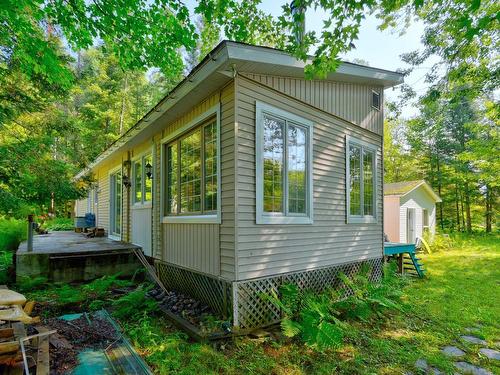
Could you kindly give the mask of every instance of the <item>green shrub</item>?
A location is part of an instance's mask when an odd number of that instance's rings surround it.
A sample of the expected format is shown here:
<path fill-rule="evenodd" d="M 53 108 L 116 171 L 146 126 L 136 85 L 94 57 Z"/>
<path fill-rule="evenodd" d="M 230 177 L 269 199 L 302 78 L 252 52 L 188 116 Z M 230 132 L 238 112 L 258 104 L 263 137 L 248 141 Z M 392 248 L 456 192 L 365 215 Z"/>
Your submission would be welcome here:
<path fill-rule="evenodd" d="M 27 222 L 23 220 L 19 220 L 11 218 L 9 219 L 0 217 L 0 251 L 4 251 L 9 250 L 13 251 L 17 249 L 20 243 L 26 239 L 27 235 Z"/>
<path fill-rule="evenodd" d="M 384 275 L 381 282 L 375 283 L 369 280 L 371 272 L 369 266 L 364 266 L 359 273 L 350 278 L 343 274 L 339 275 L 344 285 L 337 291 L 329 289 L 321 293 L 315 293 L 308 291 L 300 291 L 295 284 L 285 284 L 280 289 L 280 297 L 275 293 L 271 295 L 261 295 L 281 310 L 284 316 L 281 322 L 281 327 L 284 335 L 288 337 L 299 337 L 306 345 L 320 351 L 341 346 L 345 336 L 349 330 L 349 320 L 358 320 L 365 321 L 375 316 L 381 317 L 384 311 L 391 309 L 401 310 L 401 289 L 405 280 L 395 275 L 396 264 L 390 264 L 384 270 Z M 339 296 L 348 296 L 343 299 Z"/>
<path fill-rule="evenodd" d="M 449 234 L 437 233 L 433 235 L 429 232 L 425 232 L 423 238 L 429 245 L 432 252 L 436 252 L 450 250 L 453 246 L 453 241 Z"/>
<path fill-rule="evenodd" d="M 105 297 L 111 288 L 116 288 L 132 286 L 133 282 L 129 280 L 124 280 L 118 279 L 120 273 L 114 275 L 108 276 L 104 276 L 89 283 L 82 287 L 83 292 L 90 298 L 96 299 Z"/>
<path fill-rule="evenodd" d="M 113 302 L 113 315 L 119 319 L 132 319 L 144 314 L 150 313 L 156 310 L 158 306 L 157 302 L 147 297 L 146 292 L 151 288 L 142 286 L 114 301 Z"/>
<path fill-rule="evenodd" d="M 17 290 L 21 292 L 27 292 L 36 290 L 41 289 L 41 288 L 46 286 L 48 280 L 46 277 L 42 277 L 42 276 L 31 278 L 33 277 L 24 276 L 26 277 L 22 277 L 16 285 Z"/>
<path fill-rule="evenodd" d="M 73 230 L 74 226 L 73 220 L 70 218 L 53 218 L 43 223 L 42 227 L 47 230 L 52 231 L 66 231 Z"/>

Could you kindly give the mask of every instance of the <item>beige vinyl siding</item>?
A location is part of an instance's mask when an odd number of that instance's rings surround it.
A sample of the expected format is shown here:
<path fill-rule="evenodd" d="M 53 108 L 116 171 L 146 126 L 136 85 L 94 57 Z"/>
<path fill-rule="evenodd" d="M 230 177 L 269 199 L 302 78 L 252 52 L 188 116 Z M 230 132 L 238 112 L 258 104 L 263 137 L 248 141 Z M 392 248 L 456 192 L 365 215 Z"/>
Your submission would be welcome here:
<path fill-rule="evenodd" d="M 383 111 L 372 108 L 372 89 L 380 93 L 381 107 L 383 103 L 383 88 L 374 86 L 322 80 L 309 80 L 294 78 L 242 73 L 244 76 L 322 110 L 340 117 L 378 134 L 382 134 L 383 128 Z"/>
<path fill-rule="evenodd" d="M 180 224 L 169 224 L 164 226 L 165 261 L 187 268 L 212 275 L 219 275 L 219 224 Z"/>
<path fill-rule="evenodd" d="M 236 121 L 238 126 L 237 181 L 237 280 L 267 276 L 288 272 L 315 268 L 348 262 L 381 257 L 383 245 L 382 200 L 381 136 L 314 108 L 291 97 L 277 92 L 245 77 L 238 76 L 236 80 Z M 314 122 L 313 151 L 314 221 L 313 225 L 257 225 L 255 218 L 255 107 L 256 100 L 272 105 Z M 376 223 L 366 224 L 346 224 L 346 211 L 345 138 L 348 135 L 379 146 L 377 157 L 377 212 L 379 217 Z M 322 95 L 330 95 L 324 91 L 316 100 L 322 101 Z"/>
<path fill-rule="evenodd" d="M 82 198 L 82 199 L 75 201 L 75 211 L 74 213 L 75 217 L 83 217 L 87 211 L 88 204 L 88 200 L 87 197 Z"/>
<path fill-rule="evenodd" d="M 221 200 L 222 212 L 220 225 L 204 224 L 162 224 L 162 246 L 161 259 L 174 264 L 228 279 L 232 279 L 234 275 L 234 143 L 234 86 L 230 84 L 193 107 L 191 111 L 170 124 L 168 124 L 163 132 L 162 137 L 166 137 L 185 125 L 219 103 L 221 104 L 220 120 L 221 153 Z M 207 254 L 212 257 L 208 262 Z"/>

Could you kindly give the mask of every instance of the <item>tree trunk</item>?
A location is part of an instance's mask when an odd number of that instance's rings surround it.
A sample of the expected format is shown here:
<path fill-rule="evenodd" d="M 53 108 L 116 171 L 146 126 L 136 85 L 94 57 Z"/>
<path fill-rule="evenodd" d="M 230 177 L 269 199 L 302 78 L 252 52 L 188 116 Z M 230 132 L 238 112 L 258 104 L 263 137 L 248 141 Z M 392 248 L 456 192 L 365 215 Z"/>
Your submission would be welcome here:
<path fill-rule="evenodd" d="M 456 211 L 456 215 L 457 231 L 459 232 L 461 231 L 460 220 L 459 200 L 459 192 L 458 187 L 459 186 L 455 185 L 455 199 Z"/>
<path fill-rule="evenodd" d="M 122 95 L 121 108 L 119 122 L 119 135 L 123 134 L 124 130 L 124 120 L 126 104 L 126 93 L 128 84 L 127 75 L 125 72 L 124 82 L 124 86 Z"/>
<path fill-rule="evenodd" d="M 437 166 L 437 175 L 438 189 L 438 193 L 441 198 L 442 196 L 442 188 L 441 175 L 440 168 L 439 157 L 436 158 Z M 441 230 L 444 230 L 443 211 L 444 202 L 442 201 L 439 205 L 440 218 L 440 222 Z"/>
<path fill-rule="evenodd" d="M 485 218 L 486 222 L 485 223 L 485 227 L 486 233 L 491 233 L 492 227 L 492 194 L 491 189 L 487 184 L 486 186 L 486 211 Z"/>
<path fill-rule="evenodd" d="M 470 194 L 468 182 L 467 181 L 464 185 L 465 201 L 466 221 L 466 228 L 468 233 L 472 232 L 471 218 L 470 203 Z"/>
<path fill-rule="evenodd" d="M 464 208 L 463 199 L 463 195 L 461 192 L 460 196 L 461 212 L 462 226 L 462 230 L 465 230 L 465 223 Z"/>

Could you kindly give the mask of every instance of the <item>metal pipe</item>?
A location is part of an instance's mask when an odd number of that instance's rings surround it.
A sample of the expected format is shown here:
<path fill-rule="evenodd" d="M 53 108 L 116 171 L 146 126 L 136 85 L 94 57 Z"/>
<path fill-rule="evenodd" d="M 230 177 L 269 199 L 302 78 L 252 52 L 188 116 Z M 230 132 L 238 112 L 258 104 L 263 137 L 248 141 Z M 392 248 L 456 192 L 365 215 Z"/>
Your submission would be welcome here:
<path fill-rule="evenodd" d="M 28 252 L 32 252 L 33 250 L 34 222 L 34 216 L 35 215 L 31 214 L 29 215 L 28 216 L 28 227 L 27 246 L 27 250 Z"/>

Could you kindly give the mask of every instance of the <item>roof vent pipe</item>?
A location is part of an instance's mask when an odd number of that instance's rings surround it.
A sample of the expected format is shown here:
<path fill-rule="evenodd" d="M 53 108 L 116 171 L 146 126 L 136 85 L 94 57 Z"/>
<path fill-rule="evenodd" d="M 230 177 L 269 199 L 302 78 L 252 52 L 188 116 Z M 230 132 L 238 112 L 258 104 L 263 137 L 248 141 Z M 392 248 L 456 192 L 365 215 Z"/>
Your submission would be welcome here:
<path fill-rule="evenodd" d="M 298 47 L 302 45 L 305 32 L 305 8 L 302 0 L 293 0 L 290 4 L 290 8 L 294 23 L 294 28 L 293 28 L 295 40 Z"/>

